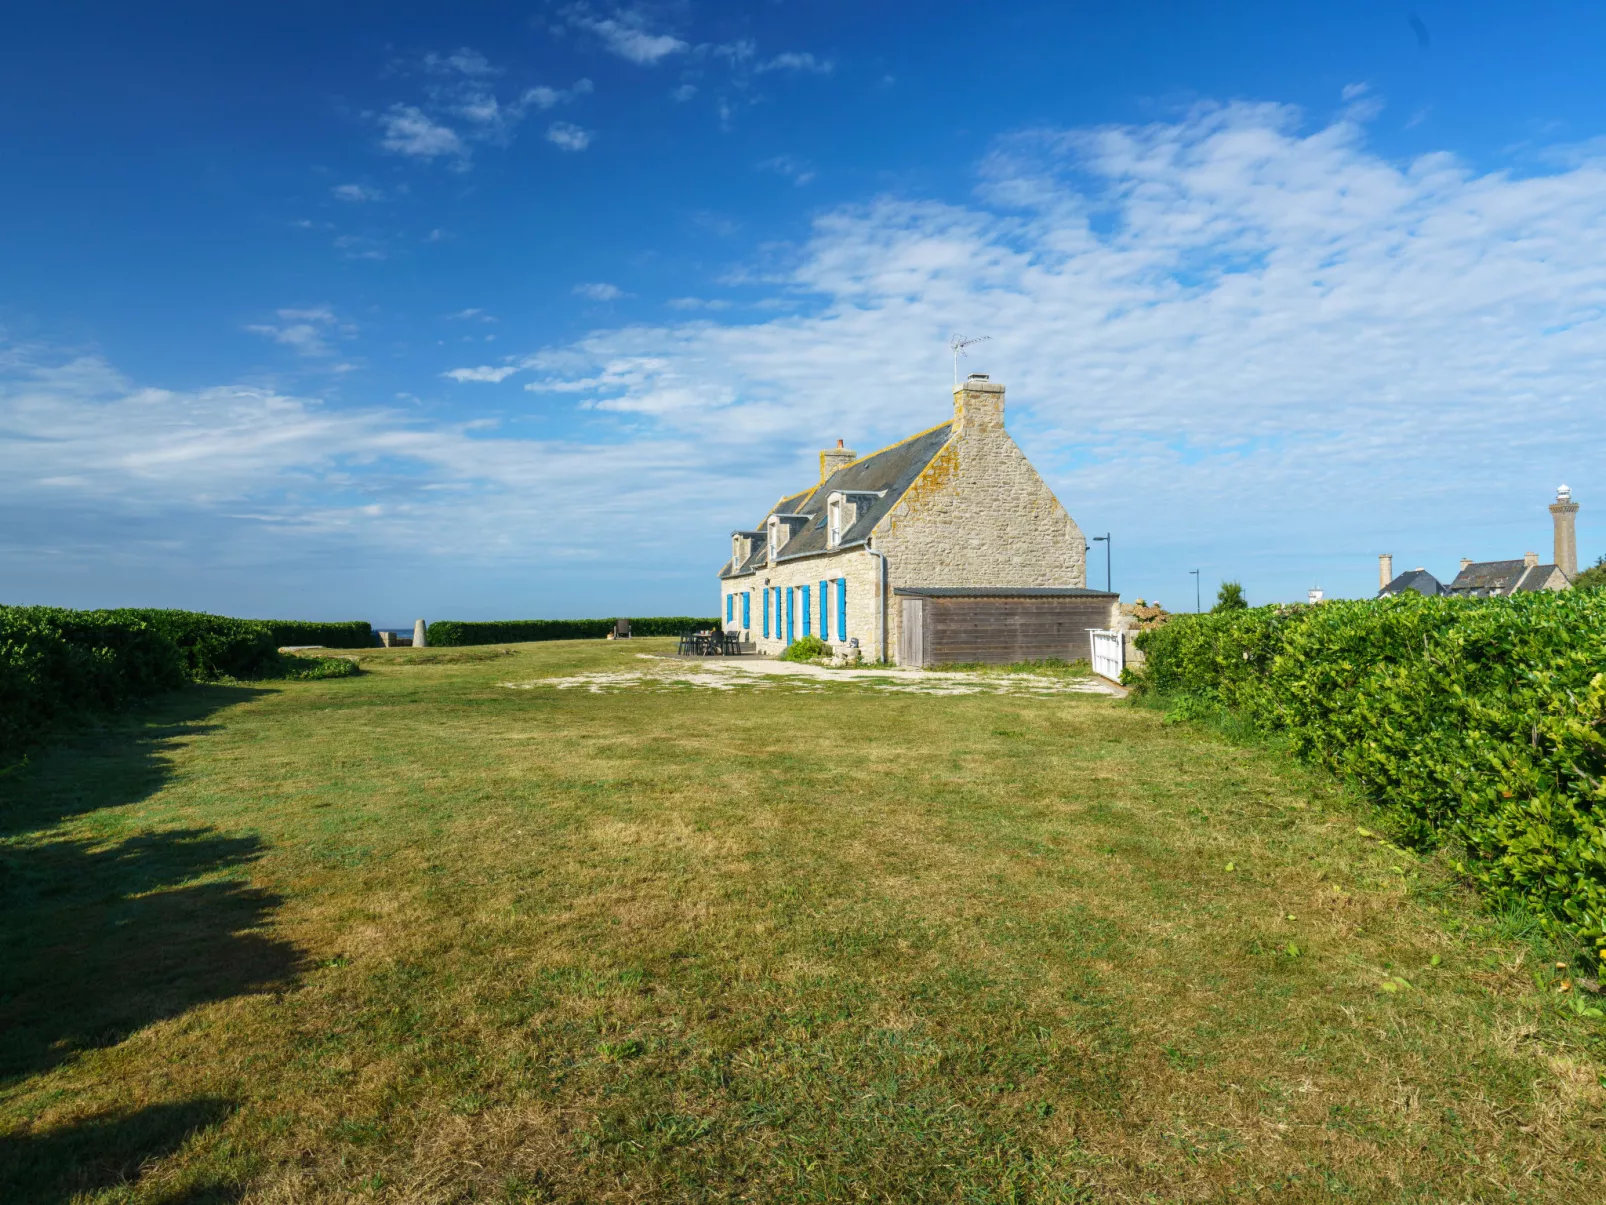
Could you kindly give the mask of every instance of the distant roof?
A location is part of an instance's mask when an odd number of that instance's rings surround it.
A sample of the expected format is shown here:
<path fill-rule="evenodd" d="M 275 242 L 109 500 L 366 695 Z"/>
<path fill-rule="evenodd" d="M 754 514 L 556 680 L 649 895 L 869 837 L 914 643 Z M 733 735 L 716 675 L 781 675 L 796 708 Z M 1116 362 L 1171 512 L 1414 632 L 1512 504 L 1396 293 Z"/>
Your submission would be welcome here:
<path fill-rule="evenodd" d="M 1437 596 L 1445 592 L 1445 588 L 1435 576 L 1423 569 L 1418 568 L 1401 573 L 1379 591 L 1378 597 L 1391 597 L 1409 590 L 1428 596 Z"/>
<path fill-rule="evenodd" d="M 778 560 L 785 561 L 864 543 L 878 522 L 893 508 L 951 435 L 952 423 L 945 423 L 838 468 L 823 483 L 803 492 L 782 498 L 756 527 L 764 530 L 771 515 L 808 515 L 812 519 L 788 540 Z M 828 547 L 826 525 L 826 501 L 831 492 L 882 494 L 863 509 L 855 523 L 843 532 L 835 549 Z M 720 577 L 731 577 L 753 572 L 767 563 L 767 549 L 760 543 L 744 563 L 733 570 L 728 562 Z"/>
<path fill-rule="evenodd" d="M 1446 588 L 1446 593 L 1472 595 L 1501 595 L 1545 589 L 1547 582 L 1560 570 L 1553 564 L 1530 566 L 1522 559 L 1469 563 Z"/>
<path fill-rule="evenodd" d="M 949 597 L 1078 597 L 1119 598 L 1119 593 L 1084 588 L 1068 587 L 931 587 L 907 586 L 894 588 L 893 593 L 897 595 L 944 598 Z"/>

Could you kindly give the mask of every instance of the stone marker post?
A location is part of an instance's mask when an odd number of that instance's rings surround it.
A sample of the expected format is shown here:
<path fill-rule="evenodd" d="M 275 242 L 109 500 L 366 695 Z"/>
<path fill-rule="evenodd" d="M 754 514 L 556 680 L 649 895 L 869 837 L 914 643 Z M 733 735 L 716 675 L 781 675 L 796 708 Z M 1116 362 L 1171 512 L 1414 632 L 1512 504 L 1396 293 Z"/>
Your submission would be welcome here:
<path fill-rule="evenodd" d="M 424 619 L 417 619 L 415 623 L 413 635 L 413 647 L 418 648 L 423 647 L 427 647 L 427 628 Z"/>

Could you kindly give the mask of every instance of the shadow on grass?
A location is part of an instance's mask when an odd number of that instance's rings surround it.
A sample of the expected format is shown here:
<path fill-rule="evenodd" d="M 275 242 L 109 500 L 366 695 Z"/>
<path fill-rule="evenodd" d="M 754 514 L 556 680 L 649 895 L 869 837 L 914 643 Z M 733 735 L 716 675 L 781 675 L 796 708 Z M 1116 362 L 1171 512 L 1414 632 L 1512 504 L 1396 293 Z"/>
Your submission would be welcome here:
<path fill-rule="evenodd" d="M 209 1097 L 157 1105 L 128 1113 L 99 1115 L 43 1134 L 0 1135 L 0 1200 L 19 1205 L 24 1202 L 46 1205 L 137 1182 L 147 1161 L 175 1153 L 194 1135 L 224 1121 L 235 1109 L 233 1102 Z M 188 1186 L 158 1197 L 162 1205 L 220 1205 L 240 1199 L 240 1188 L 215 1182 Z"/>
<path fill-rule="evenodd" d="M 178 692 L 100 730 L 48 751 L 0 780 L 0 1092 L 84 1052 L 116 1045 L 152 1023 L 178 1017 L 199 1005 L 291 984 L 303 960 L 296 947 L 266 931 L 282 897 L 249 884 L 249 868 L 266 848 L 257 836 L 226 835 L 211 828 L 153 829 L 134 817 L 116 819 L 128 835 L 57 831 L 61 821 L 145 801 L 171 778 L 171 744 L 217 730 L 205 721 L 213 712 L 262 693 L 247 687 L 207 687 Z M 0 1200 L 54 1200 L 133 1176 L 144 1159 L 163 1155 L 231 1110 L 227 1101 L 161 1103 L 124 1115 L 98 1117 L 41 1135 L 19 1130 L 0 1137 Z M 6 1190 L 25 1184 L 70 1186 L 20 1198 Z M 174 1200 L 197 1201 L 231 1198 L 186 1194 Z"/>

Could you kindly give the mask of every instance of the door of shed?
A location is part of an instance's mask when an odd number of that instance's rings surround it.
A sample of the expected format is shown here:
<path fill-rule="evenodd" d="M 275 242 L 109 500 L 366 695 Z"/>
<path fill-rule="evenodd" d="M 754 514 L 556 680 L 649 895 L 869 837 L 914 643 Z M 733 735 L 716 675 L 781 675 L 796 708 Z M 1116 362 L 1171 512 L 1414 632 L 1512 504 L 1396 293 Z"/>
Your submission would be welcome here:
<path fill-rule="evenodd" d="M 902 602 L 898 661 L 900 665 L 913 666 L 924 666 L 930 663 L 925 659 L 924 638 L 924 620 L 926 600 L 921 598 L 904 598 Z"/>

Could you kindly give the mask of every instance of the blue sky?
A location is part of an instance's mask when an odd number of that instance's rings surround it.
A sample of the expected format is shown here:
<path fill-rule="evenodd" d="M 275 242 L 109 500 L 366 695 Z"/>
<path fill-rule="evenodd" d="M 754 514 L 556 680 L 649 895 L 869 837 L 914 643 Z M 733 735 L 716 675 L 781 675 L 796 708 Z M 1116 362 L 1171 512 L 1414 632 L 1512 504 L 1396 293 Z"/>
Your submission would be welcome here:
<path fill-rule="evenodd" d="M 1010 428 L 1087 533 L 1113 531 L 1117 589 L 1191 606 L 1192 577 L 1242 579 L 1253 601 L 1375 590 L 1377 552 L 1448 575 L 1458 559 L 1550 554 L 1547 503 L 1564 480 L 1580 499 L 1580 556 L 1606 553 L 1606 420 L 1606 93 L 1598 79 L 1606 17 L 1598 5 L 814 4 L 252 5 L 49 5 L 0 17 L 0 492 L 0 580 L 6 602 L 181 605 L 242 614 L 373 619 L 709 612 L 729 532 L 812 478 L 817 450 L 838 438 L 865 452 L 947 417 L 952 331 L 992 336 L 964 365 L 1008 384 Z"/>

